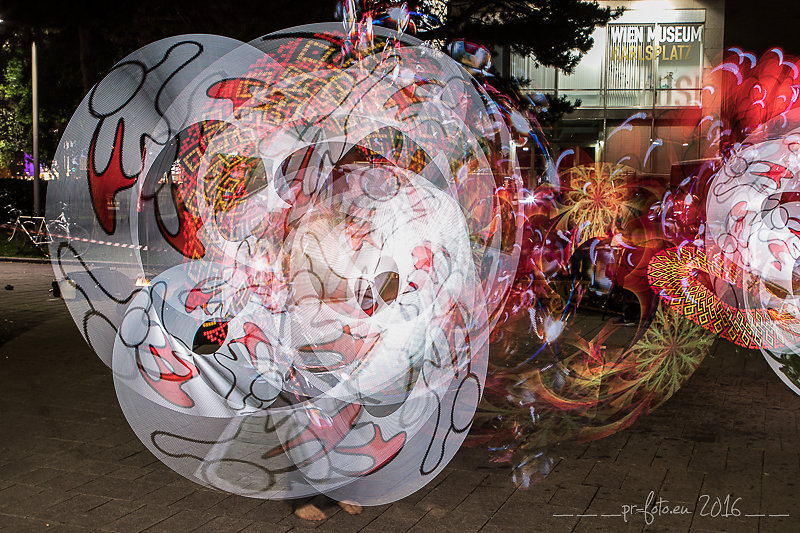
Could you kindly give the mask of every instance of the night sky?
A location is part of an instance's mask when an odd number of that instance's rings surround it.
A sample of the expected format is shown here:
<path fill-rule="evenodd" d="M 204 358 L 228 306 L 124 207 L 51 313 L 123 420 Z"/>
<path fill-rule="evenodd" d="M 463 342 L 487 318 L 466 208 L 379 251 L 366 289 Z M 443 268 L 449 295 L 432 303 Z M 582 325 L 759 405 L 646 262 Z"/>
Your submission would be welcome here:
<path fill-rule="evenodd" d="M 725 33 L 724 38 L 726 47 L 736 46 L 759 55 L 769 49 L 776 46 L 782 48 L 785 52 L 796 56 L 800 55 L 800 1 L 772 0 L 758 2 L 751 0 L 726 0 Z"/>

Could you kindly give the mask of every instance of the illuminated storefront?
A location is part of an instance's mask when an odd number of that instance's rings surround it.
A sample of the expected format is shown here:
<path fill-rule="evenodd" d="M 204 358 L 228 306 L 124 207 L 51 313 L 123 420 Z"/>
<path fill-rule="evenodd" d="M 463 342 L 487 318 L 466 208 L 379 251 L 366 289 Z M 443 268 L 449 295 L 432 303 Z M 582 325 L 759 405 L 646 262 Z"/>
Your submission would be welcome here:
<path fill-rule="evenodd" d="M 606 27 L 597 29 L 593 35 L 595 45 L 581 60 L 573 73 L 568 75 L 555 69 L 537 67 L 533 60 L 512 55 L 506 65 L 510 73 L 518 78 L 531 80 L 531 87 L 538 91 L 581 100 L 581 106 L 553 131 L 553 144 L 559 149 L 572 148 L 579 149 L 591 158 L 609 160 L 615 159 L 620 149 L 609 138 L 609 132 L 636 114 L 636 119 L 628 122 L 639 132 L 643 145 L 661 138 L 688 148 L 682 159 L 697 159 L 704 148 L 680 138 L 680 121 L 693 120 L 693 111 L 699 111 L 701 79 L 722 53 L 725 0 L 642 0 L 624 2 L 604 1 L 599 4 L 611 7 L 626 7 L 625 13 Z M 670 162 L 654 159 L 648 163 L 650 173 L 668 174 Z"/>

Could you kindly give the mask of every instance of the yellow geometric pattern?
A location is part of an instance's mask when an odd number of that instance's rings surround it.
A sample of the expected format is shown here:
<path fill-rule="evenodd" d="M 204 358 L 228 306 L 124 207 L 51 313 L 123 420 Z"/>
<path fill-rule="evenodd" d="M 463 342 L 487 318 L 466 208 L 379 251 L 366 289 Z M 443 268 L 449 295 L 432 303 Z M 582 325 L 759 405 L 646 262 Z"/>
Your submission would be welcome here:
<path fill-rule="evenodd" d="M 773 349 L 782 348 L 786 345 L 776 333 L 784 329 L 790 337 L 800 330 L 800 321 L 793 316 L 762 308 L 747 309 L 735 307 L 723 301 L 697 278 L 697 273 L 702 272 L 721 279 L 737 287 L 742 288 L 742 278 L 740 268 L 724 261 L 719 253 L 709 261 L 704 250 L 692 245 L 665 249 L 654 256 L 648 268 L 648 281 L 652 288 L 665 303 L 698 325 L 739 345 L 751 349 L 758 348 Z"/>

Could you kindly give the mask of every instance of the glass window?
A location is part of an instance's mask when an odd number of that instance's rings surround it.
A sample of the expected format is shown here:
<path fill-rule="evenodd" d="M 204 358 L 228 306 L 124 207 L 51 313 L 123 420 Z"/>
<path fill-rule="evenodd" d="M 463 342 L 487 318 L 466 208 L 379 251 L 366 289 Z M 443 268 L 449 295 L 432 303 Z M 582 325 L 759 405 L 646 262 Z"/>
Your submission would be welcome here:
<path fill-rule="evenodd" d="M 678 22 L 658 23 L 648 22 L 616 22 L 595 31 L 593 35 L 595 45 L 581 60 L 572 74 L 558 73 L 552 68 L 537 67 L 532 59 L 513 56 L 511 63 L 512 75 L 533 81 L 529 90 L 548 92 L 556 91 L 572 100 L 581 99 L 583 108 L 601 108 L 605 105 L 610 108 L 640 108 L 690 106 L 698 105 L 702 73 L 703 55 L 704 24 L 696 22 Z M 672 21 L 683 20 L 683 11 L 677 10 L 667 19 Z"/>
<path fill-rule="evenodd" d="M 555 69 L 537 66 L 533 59 L 516 55 L 512 55 L 511 68 L 512 72 L 512 76 L 522 80 L 526 79 L 531 81 L 530 89 L 538 91 L 551 91 L 555 89 Z"/>
<path fill-rule="evenodd" d="M 679 106 L 700 105 L 692 102 L 700 101 L 698 91 L 701 81 L 703 50 L 703 33 L 704 29 L 702 24 L 659 24 L 658 29 L 658 47 L 656 55 L 657 73 L 658 78 L 657 85 L 658 92 L 657 105 L 662 106 Z"/>
<path fill-rule="evenodd" d="M 607 56 L 608 63 L 606 84 L 607 90 L 607 107 L 646 107 L 652 105 L 651 96 L 653 85 L 653 76 L 655 48 L 653 44 L 656 28 L 656 24 L 609 24 L 608 31 L 609 36 Z"/>

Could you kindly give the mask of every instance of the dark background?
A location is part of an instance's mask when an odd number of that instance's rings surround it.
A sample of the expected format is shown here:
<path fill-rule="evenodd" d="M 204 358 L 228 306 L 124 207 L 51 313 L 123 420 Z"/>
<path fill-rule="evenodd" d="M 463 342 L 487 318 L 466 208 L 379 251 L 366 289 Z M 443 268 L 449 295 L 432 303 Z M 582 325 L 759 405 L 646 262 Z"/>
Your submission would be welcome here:
<path fill-rule="evenodd" d="M 726 48 L 735 46 L 754 53 L 758 56 L 765 51 L 776 46 L 783 49 L 787 54 L 800 55 L 800 1 L 772 0 L 757 2 L 750 0 L 727 0 L 726 4 L 724 41 Z"/>

